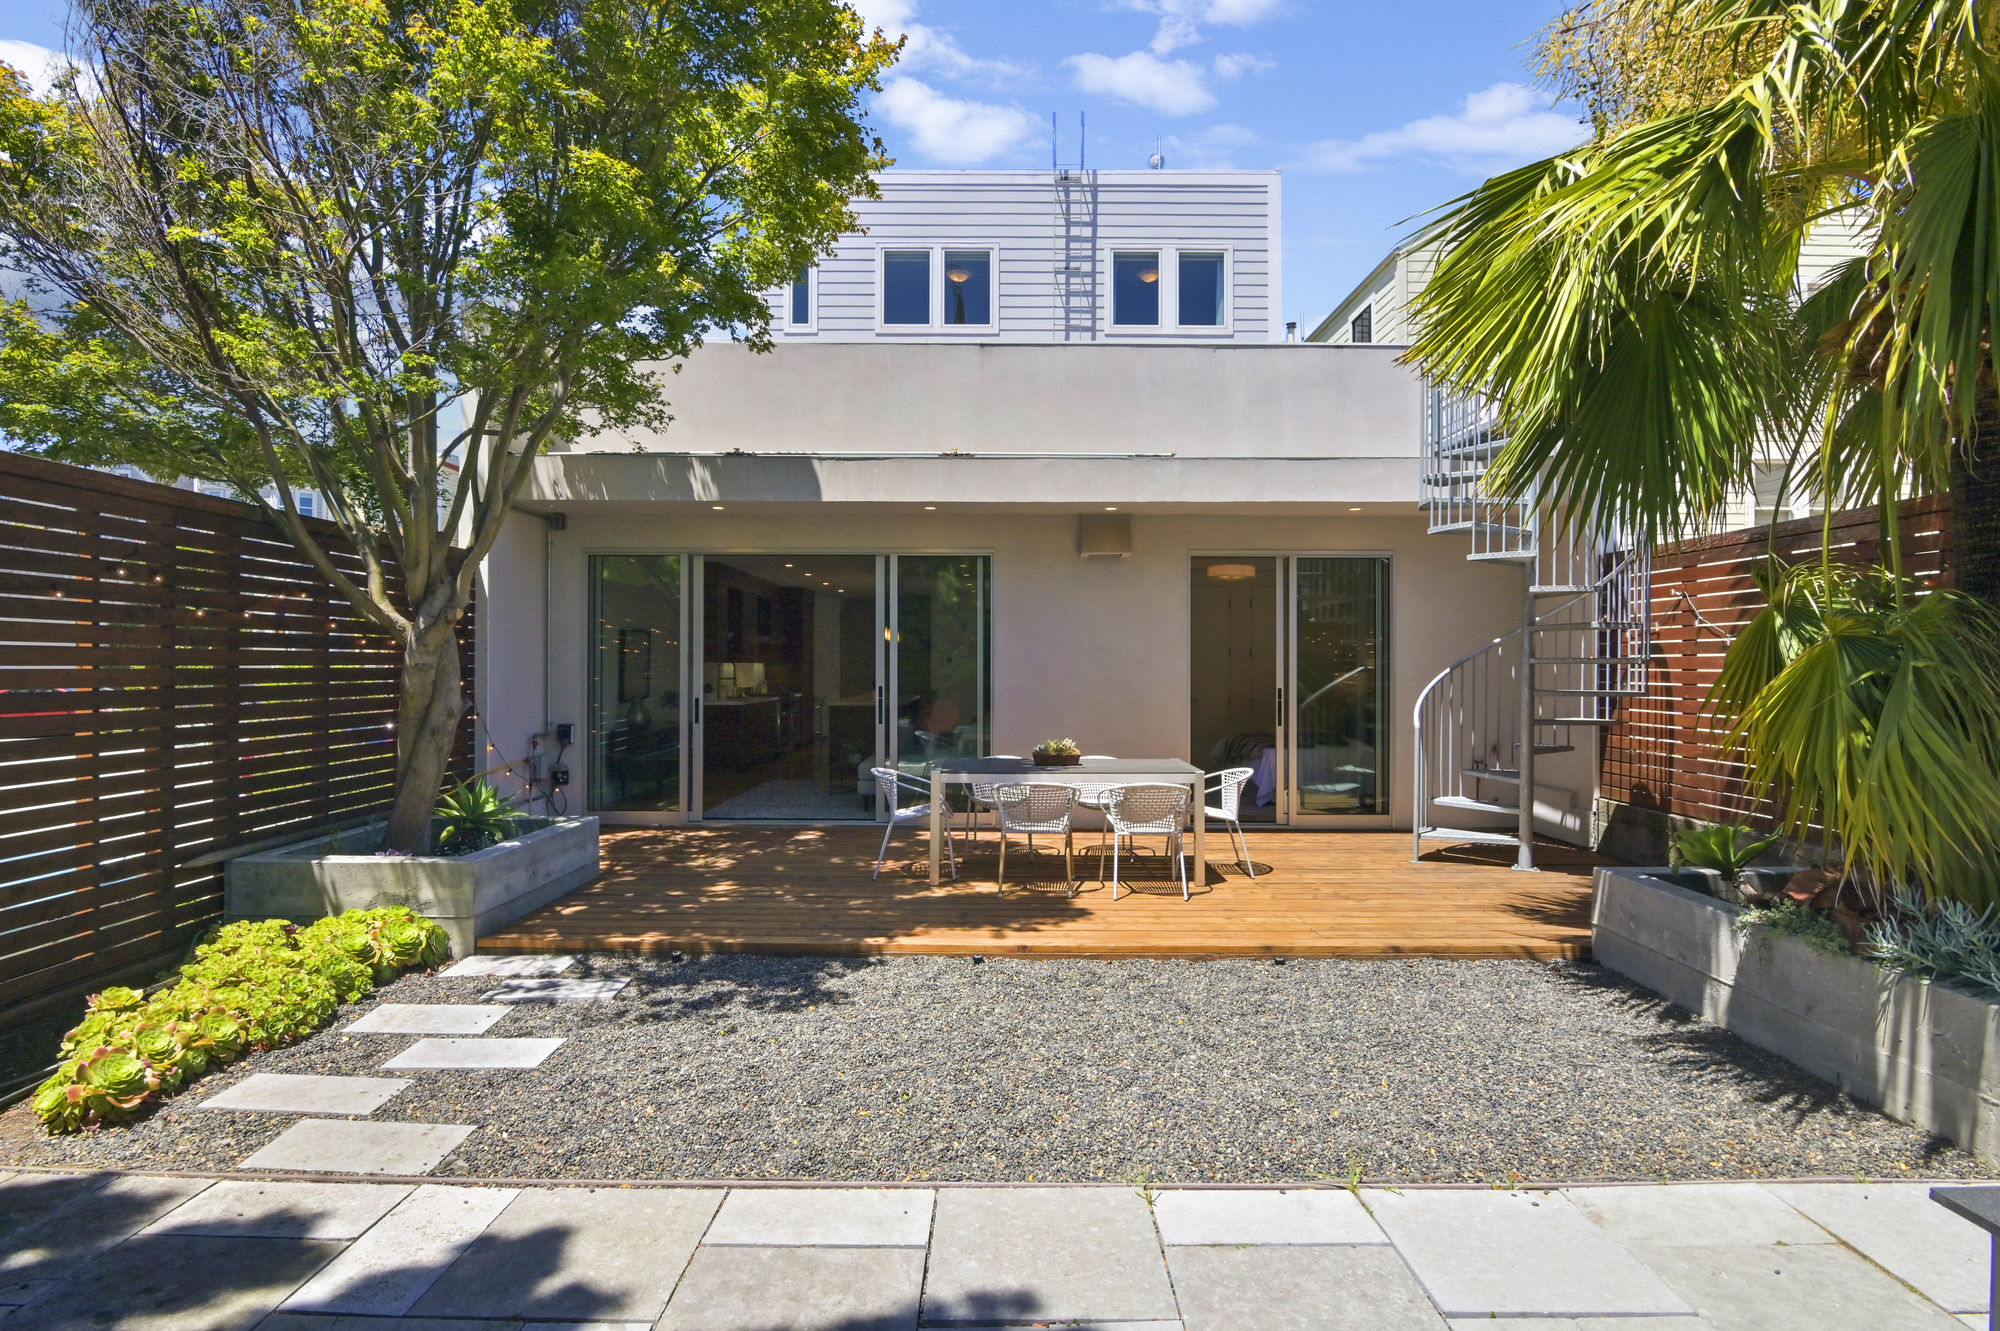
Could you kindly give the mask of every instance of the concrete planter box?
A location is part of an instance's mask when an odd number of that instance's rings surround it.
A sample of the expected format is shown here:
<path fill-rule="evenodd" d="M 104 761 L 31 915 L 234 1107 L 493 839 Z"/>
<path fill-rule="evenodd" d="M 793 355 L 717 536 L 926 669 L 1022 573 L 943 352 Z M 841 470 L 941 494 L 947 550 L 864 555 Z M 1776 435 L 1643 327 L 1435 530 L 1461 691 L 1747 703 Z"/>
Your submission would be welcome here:
<path fill-rule="evenodd" d="M 472 956 L 479 936 L 512 921 L 595 879 L 599 873 L 599 826 L 596 817 L 523 819 L 516 837 L 461 857 L 380 856 L 371 852 L 382 836 L 380 823 L 228 861 L 224 915 L 230 920 L 277 918 L 304 921 L 352 909 L 402 905 L 436 921 L 449 931 L 455 957 Z"/>
<path fill-rule="evenodd" d="M 2000 1161 L 2000 1008 L 1947 988 L 1899 976 L 1858 957 L 1822 954 L 1793 938 L 1734 928 L 1741 909 L 1670 882 L 1665 869 L 1598 869 L 1593 916 L 1593 959 L 1754 1044 L 1782 1056 L 1896 1118 L 1949 1138 L 1987 1162 Z"/>

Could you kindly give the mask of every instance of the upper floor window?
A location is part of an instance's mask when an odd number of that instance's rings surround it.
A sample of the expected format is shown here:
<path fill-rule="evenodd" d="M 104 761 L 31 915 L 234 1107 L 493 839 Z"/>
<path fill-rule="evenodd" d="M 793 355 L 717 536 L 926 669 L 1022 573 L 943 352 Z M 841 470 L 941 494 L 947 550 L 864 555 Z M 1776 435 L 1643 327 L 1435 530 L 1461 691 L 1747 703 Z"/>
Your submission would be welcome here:
<path fill-rule="evenodd" d="M 789 296 L 789 325 L 795 328 L 809 328 L 812 324 L 812 311 L 811 268 L 801 269 L 791 285 Z"/>
<path fill-rule="evenodd" d="M 1350 340 L 1354 343 L 1369 343 L 1373 342 L 1372 329 L 1372 304 L 1363 308 L 1352 320 L 1350 330 Z"/>
<path fill-rule="evenodd" d="M 884 325 L 925 327 L 931 324 L 931 250 L 886 250 L 883 255 L 882 304 L 882 321 Z"/>
<path fill-rule="evenodd" d="M 944 323 L 949 326 L 966 325 L 983 327 L 991 324 L 992 256 L 988 250 L 945 250 L 944 255 Z"/>
<path fill-rule="evenodd" d="M 1160 293 L 1161 267 L 1159 251 L 1115 251 L 1112 257 L 1112 323 L 1120 327 L 1157 327 L 1160 322 Z"/>
<path fill-rule="evenodd" d="M 1225 311 L 1225 255 L 1218 251 L 1181 251 L 1178 256 L 1178 322 L 1183 327 L 1222 327 L 1227 321 Z"/>

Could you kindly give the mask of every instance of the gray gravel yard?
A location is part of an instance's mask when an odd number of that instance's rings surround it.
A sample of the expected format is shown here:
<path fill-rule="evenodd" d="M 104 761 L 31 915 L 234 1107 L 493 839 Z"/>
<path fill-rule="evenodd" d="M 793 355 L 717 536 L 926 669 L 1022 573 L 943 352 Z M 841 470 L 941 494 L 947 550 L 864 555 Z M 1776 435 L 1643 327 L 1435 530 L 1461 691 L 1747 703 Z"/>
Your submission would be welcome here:
<path fill-rule="evenodd" d="M 477 1125 L 478 1130 L 437 1172 L 480 1176 L 713 1179 L 1275 1182 L 1349 1178 L 1440 1182 L 1785 1176 L 1978 1176 L 1972 1157 L 1846 1098 L 1825 1084 L 1590 965 L 1490 962 L 1009 961 L 922 957 L 855 959 L 719 956 L 665 962 L 602 954 L 583 958 L 571 974 L 633 977 L 612 1001 L 519 1006 L 487 1034 L 569 1038 L 548 1062 L 531 1071 L 423 1071 L 373 1118 Z M 200 1169 L 229 1168 L 295 1121 L 293 1116 L 197 1111 L 194 1104 L 253 1072 L 373 1074 L 415 1036 L 342 1034 L 373 1003 L 473 1002 L 492 982 L 410 974 L 344 1012 L 332 1027 L 298 1046 L 251 1056 L 135 1126 L 59 1140 L 6 1132 L 0 1162 Z"/>

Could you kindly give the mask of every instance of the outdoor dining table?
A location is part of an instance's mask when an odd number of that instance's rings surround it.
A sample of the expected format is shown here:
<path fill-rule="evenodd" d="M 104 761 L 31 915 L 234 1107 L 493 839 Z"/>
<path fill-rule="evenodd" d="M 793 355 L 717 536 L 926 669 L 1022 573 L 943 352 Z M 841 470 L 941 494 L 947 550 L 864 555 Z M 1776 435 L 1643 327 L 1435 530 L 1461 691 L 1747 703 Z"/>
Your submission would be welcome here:
<path fill-rule="evenodd" d="M 954 784 L 1065 784 L 1093 787 L 1155 784 L 1188 786 L 1193 820 L 1192 876 L 1205 872 L 1205 771 L 1191 763 L 1171 758 L 1086 758 L 1074 766 L 1040 766 L 1028 759 L 987 757 L 983 758 L 939 758 L 930 763 L 930 883 L 937 886 L 941 881 L 947 786 Z"/>

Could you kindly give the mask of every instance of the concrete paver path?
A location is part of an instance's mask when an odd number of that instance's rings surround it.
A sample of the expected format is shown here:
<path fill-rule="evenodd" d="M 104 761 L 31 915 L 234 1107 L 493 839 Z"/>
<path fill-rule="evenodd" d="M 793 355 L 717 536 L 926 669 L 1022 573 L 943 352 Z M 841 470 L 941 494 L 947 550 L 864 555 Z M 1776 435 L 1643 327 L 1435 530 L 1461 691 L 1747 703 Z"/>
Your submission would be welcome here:
<path fill-rule="evenodd" d="M 858 1188 L 583 1187 L 22 1172 L 0 1177 L 0 1331 L 114 1327 L 158 1331 L 229 1327 L 270 1331 L 490 1331 L 590 1327 L 749 1331 L 906 1331 L 1058 1325 L 1144 1331 L 1446 1331 L 1501 1324 L 1511 1331 L 1957 1331 L 1987 1324 L 1983 1235 L 1908 1184 L 1716 1184 L 1569 1188 L 1562 1191 L 1265 1189 L 1139 1191 L 1127 1186 Z"/>

